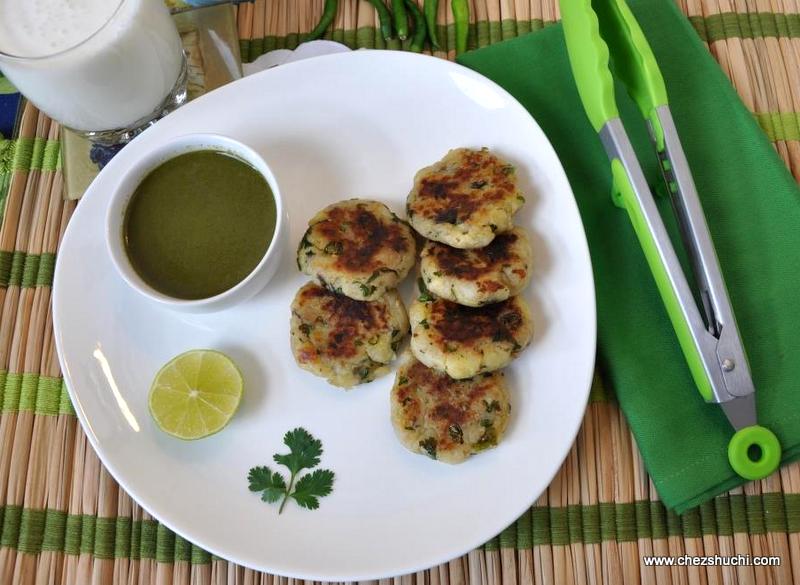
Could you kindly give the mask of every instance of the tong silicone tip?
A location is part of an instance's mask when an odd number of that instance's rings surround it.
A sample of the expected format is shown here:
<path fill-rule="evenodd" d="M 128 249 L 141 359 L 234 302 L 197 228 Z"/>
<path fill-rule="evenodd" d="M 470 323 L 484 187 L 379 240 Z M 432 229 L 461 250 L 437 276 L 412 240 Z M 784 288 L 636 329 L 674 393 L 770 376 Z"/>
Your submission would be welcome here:
<path fill-rule="evenodd" d="M 773 473 L 779 466 L 781 458 L 781 447 L 776 435 L 768 429 L 759 425 L 755 425 L 739 429 L 732 437 L 728 446 L 728 458 L 731 466 L 736 473 L 745 479 L 752 480 L 762 479 Z"/>

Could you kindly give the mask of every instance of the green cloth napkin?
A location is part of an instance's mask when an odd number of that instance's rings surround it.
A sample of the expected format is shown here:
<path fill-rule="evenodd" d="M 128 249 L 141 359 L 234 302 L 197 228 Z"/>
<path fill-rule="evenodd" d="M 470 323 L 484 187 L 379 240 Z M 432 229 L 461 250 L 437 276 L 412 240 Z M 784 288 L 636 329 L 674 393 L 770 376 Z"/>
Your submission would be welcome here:
<path fill-rule="evenodd" d="M 694 386 L 676 338 L 626 213 L 612 204 L 609 161 L 585 115 L 569 67 L 561 26 L 556 26 L 463 55 L 458 61 L 490 78 L 508 90 L 528 109 L 549 137 L 564 166 L 577 200 L 589 243 L 596 284 L 598 323 L 598 364 L 619 400 L 659 494 L 667 506 L 681 512 L 744 482 L 728 465 L 726 448 L 733 431 L 719 406 L 704 403 Z M 672 112 L 698 188 L 749 358 L 756 389 L 759 422 L 774 431 L 782 444 L 784 463 L 800 456 L 800 190 L 694 30 L 671 0 L 630 0 L 631 7 L 652 46 L 666 81 Z M 642 117 L 622 87 L 616 88 L 621 114 L 652 188 L 664 191 Z M 667 198 L 658 203 L 673 234 L 677 233 Z"/>

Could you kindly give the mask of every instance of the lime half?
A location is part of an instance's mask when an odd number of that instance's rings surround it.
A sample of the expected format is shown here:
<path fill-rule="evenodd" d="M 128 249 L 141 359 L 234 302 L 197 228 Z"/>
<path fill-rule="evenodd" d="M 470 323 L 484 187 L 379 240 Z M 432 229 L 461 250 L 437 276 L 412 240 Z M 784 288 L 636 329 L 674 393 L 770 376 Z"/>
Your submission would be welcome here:
<path fill-rule="evenodd" d="M 149 398 L 149 409 L 155 421 L 161 430 L 180 439 L 191 440 L 203 438 L 218 432 L 227 425 L 239 406 L 243 390 L 243 378 L 238 368 L 230 358 L 220 352 L 211 350 L 192 350 L 177 356 L 163 366 L 156 376 L 151 388 Z"/>

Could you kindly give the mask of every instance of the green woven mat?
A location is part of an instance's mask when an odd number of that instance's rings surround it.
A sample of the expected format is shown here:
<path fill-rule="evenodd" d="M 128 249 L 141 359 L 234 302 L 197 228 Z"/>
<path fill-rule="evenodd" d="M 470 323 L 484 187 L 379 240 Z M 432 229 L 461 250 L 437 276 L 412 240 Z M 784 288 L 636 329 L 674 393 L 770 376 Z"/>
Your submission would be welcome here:
<path fill-rule="evenodd" d="M 30 107 L 23 119 L 20 141 L 0 140 L 0 330 L 0 583 L 114 583 L 273 583 L 273 577 L 249 571 L 212 556 L 171 532 L 138 507 L 103 469 L 79 427 L 61 377 L 52 340 L 49 303 L 57 243 L 75 205 L 61 199 L 56 127 Z M 507 530 L 467 556 L 408 577 L 401 582 L 436 583 L 713 583 L 800 582 L 800 466 L 794 465 L 679 516 L 664 509 L 646 475 L 623 418 L 598 379 L 580 434 L 560 473 L 534 506 Z M 795 12 L 730 12 L 730 6 L 704 1 L 682 7 L 795 175 L 800 178 L 800 16 Z M 293 48 L 316 21 L 323 7 L 320 0 L 259 0 L 238 5 L 238 24 L 243 58 L 251 60 L 272 48 Z M 551 0 L 474 0 L 469 46 L 477 47 L 536 30 L 557 19 L 557 8 Z M 362 0 L 341 0 L 330 38 L 355 47 L 384 48 L 370 4 Z M 779 567 L 647 567 L 641 557 L 650 554 L 776 555 L 782 560 Z M 445 50 L 435 55 L 453 59 L 454 34 L 448 1 L 440 1 L 439 23 Z"/>

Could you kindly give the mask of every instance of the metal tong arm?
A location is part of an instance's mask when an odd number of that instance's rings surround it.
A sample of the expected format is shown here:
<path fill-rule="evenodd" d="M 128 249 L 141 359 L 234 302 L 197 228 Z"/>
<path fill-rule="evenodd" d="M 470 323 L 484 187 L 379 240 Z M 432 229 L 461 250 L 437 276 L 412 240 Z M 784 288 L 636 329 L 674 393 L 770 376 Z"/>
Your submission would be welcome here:
<path fill-rule="evenodd" d="M 560 0 L 563 27 L 570 64 L 578 92 L 589 120 L 599 134 L 611 161 L 615 202 L 627 211 L 699 392 L 706 401 L 719 403 L 736 431 L 729 444 L 728 457 L 734 471 L 748 480 L 765 477 L 776 469 L 781 459 L 780 443 L 774 433 L 757 425 L 754 389 L 747 361 L 691 173 L 667 105 L 665 84 L 652 50 L 625 0 Z M 682 232 L 684 246 L 691 257 L 706 321 L 702 317 L 618 113 L 612 76 L 609 67 L 609 55 L 614 54 L 615 71 L 647 121 Z M 753 446 L 760 448 L 755 459 L 750 451 Z"/>
<path fill-rule="evenodd" d="M 647 255 L 648 241 L 655 251 L 648 254 L 648 259 L 699 390 L 707 401 L 724 402 L 754 392 L 749 368 L 694 183 L 669 110 L 665 85 L 654 54 L 635 18 L 624 0 L 561 0 L 561 11 L 567 48 L 578 91 L 592 125 L 600 134 L 611 160 L 616 191 L 621 193 L 630 183 L 632 197 L 629 202 L 623 195 L 617 202 L 627 209 L 636 227 L 638 218 L 655 231 L 647 235 L 639 225 L 637 235 Z M 636 103 L 647 122 L 667 180 L 687 250 L 690 254 L 708 324 L 707 330 L 676 257 L 619 117 L 609 65 L 610 54 L 614 57 L 615 73 Z"/>
<path fill-rule="evenodd" d="M 751 394 L 755 391 L 744 349 L 721 270 L 695 184 L 668 105 L 656 108 L 656 115 L 663 131 L 664 149 L 659 151 L 652 125 L 648 124 L 679 224 L 684 245 L 688 252 L 699 291 L 708 331 L 717 339 L 715 356 L 722 380 L 712 383 L 715 402 L 725 402 L 734 398 Z"/>
<path fill-rule="evenodd" d="M 712 376 L 714 375 L 716 338 L 707 331 L 662 219 L 640 165 L 621 120 L 617 118 L 607 122 L 600 132 L 600 138 L 611 161 L 611 165 L 615 203 L 626 210 L 652 273 L 697 388 L 706 401 L 713 400 Z"/>
<path fill-rule="evenodd" d="M 667 107 L 661 121 L 671 129 L 664 134 L 671 147 L 668 169 L 683 184 L 676 189 L 673 198 L 680 224 L 690 237 L 685 242 L 693 263 L 697 267 L 702 297 L 709 299 L 709 310 L 719 310 L 724 321 L 714 319 L 714 327 L 721 324 L 720 337 L 704 322 L 635 153 L 620 118 L 610 120 L 600 131 L 601 140 L 611 160 L 616 203 L 627 211 L 661 295 L 696 385 L 704 399 L 710 402 L 724 402 L 753 391 L 749 371 L 705 220 L 669 111 Z M 735 373 L 745 384 L 732 380 L 741 394 L 733 394 L 728 390 L 725 376 Z M 723 360 L 729 355 L 738 362 L 726 373 Z M 729 346 L 733 346 L 732 353 L 719 354 Z M 721 298 L 722 304 L 714 304 Z"/>

